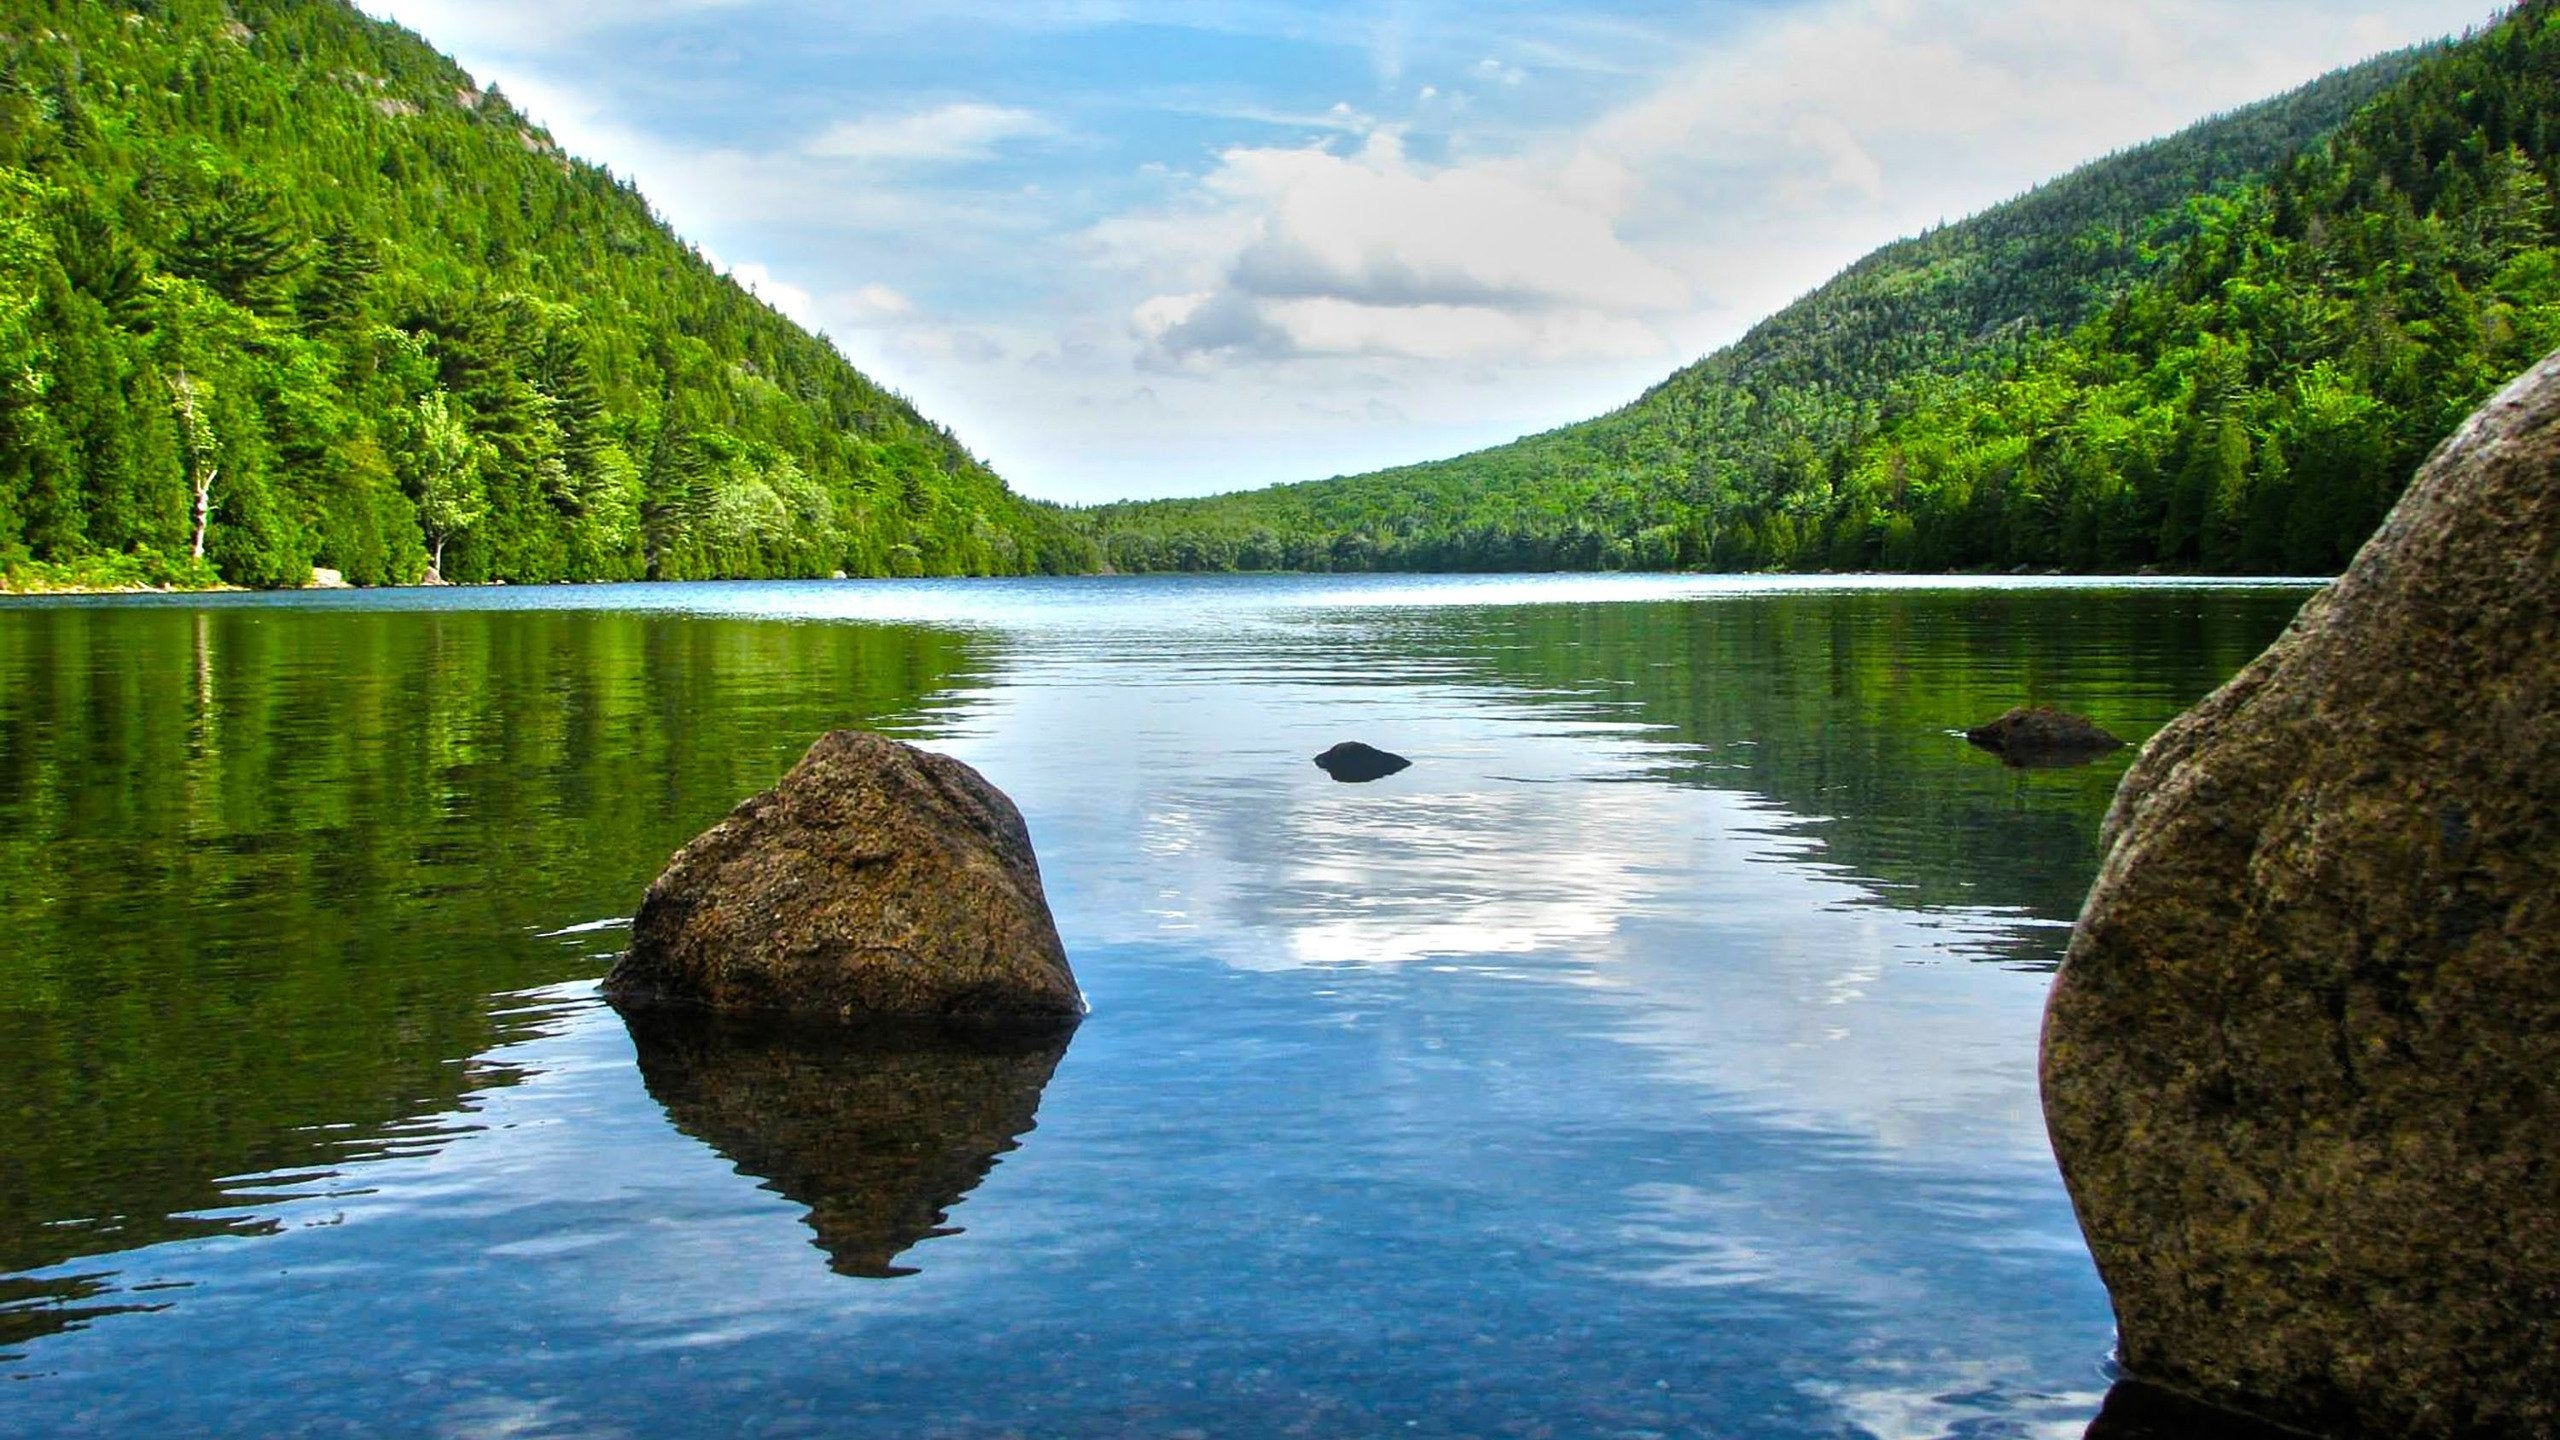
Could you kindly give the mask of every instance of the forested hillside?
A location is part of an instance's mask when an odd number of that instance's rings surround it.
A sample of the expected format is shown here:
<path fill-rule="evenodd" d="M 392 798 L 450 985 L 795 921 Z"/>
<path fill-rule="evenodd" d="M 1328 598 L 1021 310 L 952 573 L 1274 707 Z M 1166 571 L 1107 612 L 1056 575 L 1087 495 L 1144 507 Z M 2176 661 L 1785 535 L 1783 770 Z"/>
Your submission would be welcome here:
<path fill-rule="evenodd" d="M 545 133 L 413 36 L 332 0 L 16 0 L 0 18 L 0 575 L 19 584 L 132 581 L 301 585 L 322 565 L 361 583 L 415 581 L 437 564 L 455 581 L 1033 572 L 1090 568 L 1092 548 L 1056 510 L 1017 498 L 948 434 L 721 275 L 663 225 L 628 184 L 562 153 Z"/>
<path fill-rule="evenodd" d="M 2560 18 L 2553 0 L 2531 0 L 2490 31 L 2447 48 L 2389 57 L 2093 166 L 1968 222 L 1884 249 L 1743 338 L 1610 416 L 1451 461 L 1231 496 L 1103 507 L 1082 517 L 1119 569 L 1418 569 L 2142 567 L 2325 571 L 2342 565 L 2434 441 L 2505 378 L 2560 341 L 2551 190 L 2560 97 Z"/>

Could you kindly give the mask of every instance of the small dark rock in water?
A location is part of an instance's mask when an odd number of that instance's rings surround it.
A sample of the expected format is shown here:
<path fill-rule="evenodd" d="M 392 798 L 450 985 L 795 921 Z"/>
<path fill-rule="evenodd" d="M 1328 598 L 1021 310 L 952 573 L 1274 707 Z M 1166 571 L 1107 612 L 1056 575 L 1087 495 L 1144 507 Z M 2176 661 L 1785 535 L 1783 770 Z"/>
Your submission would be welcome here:
<path fill-rule="evenodd" d="M 2349 569 L 2262 657 L 2151 742 L 2126 777 L 2103 828 L 2103 864 L 2048 1002 L 2041 1064 L 2045 1112 L 2062 1172 L 2117 1314 L 2121 1365 L 2130 1376 L 2318 1434 L 2416 1439 L 2560 1435 L 2560 354 L 2484 406 L 2434 457 Z"/>
<path fill-rule="evenodd" d="M 1993 721 L 1965 732 L 1970 743 L 2000 755 L 2009 764 L 2024 767 L 2082 765 L 2124 746 L 2125 742 L 2086 718 L 2045 707 L 2032 708 L 2014 708 Z"/>
<path fill-rule="evenodd" d="M 921 1240 L 952 1233 L 947 1214 L 1032 1127 L 1043 1089 L 1071 1038 L 1072 1030 L 974 1032 L 937 1027 L 857 1026 L 717 1014 L 689 1007 L 648 1006 L 625 1011 L 643 1083 L 677 1128 L 709 1144 L 787 1199 L 808 1208 L 807 1222 L 836 1273 L 869 1278 L 913 1273 L 895 1259 Z"/>
<path fill-rule="evenodd" d="M 606 993 L 618 1003 L 670 1001 L 721 1010 L 774 1012 L 848 1020 L 894 1018 L 1072 1024 L 1083 1014 L 1082 1000 L 1051 918 L 1026 827 L 1014 804 L 968 765 L 872 734 L 840 730 L 822 737 L 774 789 L 753 797 L 679 852 L 650 888 L 634 921 L 631 949 L 606 978 Z"/>
<path fill-rule="evenodd" d="M 1411 762 L 1403 757 L 1357 742 L 1342 742 L 1314 758 L 1314 763 L 1337 781 L 1347 783 L 1364 783 L 1384 778 L 1409 768 Z"/>

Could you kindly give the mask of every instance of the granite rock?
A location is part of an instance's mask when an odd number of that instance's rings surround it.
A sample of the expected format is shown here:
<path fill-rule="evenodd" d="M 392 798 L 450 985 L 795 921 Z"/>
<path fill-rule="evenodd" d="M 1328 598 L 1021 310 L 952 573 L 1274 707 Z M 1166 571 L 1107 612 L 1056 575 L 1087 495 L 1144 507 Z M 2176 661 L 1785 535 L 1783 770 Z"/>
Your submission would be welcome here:
<path fill-rule="evenodd" d="M 2310 603 L 2273 649 L 2145 747 L 2104 825 L 2104 860 L 2048 1005 L 2041 1061 L 2046 1115 L 2065 1178 L 2118 1317 L 2122 1368 L 2143 1381 L 2319 1434 L 2427 1437 L 2560 1434 L 2560 786 L 2560 356 L 2553 356 L 2488 404 L 2436 453 L 2345 577 Z"/>
<path fill-rule="evenodd" d="M 1026 825 L 1009 799 L 966 764 L 873 734 L 839 730 L 822 737 L 774 789 L 751 798 L 679 852 L 651 886 L 635 918 L 631 948 L 607 978 L 606 991 L 617 1003 L 680 1002 L 726 1011 L 761 1011 L 853 1021 L 886 1019 L 1073 1024 L 1083 1013 L 1082 1000 L 1048 909 Z"/>

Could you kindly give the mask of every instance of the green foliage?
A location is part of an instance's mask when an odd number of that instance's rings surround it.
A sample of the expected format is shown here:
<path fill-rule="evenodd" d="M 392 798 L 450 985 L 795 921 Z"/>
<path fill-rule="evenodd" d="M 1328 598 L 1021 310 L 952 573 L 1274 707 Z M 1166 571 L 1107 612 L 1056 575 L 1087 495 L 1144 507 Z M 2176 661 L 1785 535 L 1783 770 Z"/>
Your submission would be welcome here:
<path fill-rule="evenodd" d="M 481 477 L 485 461 L 494 455 L 491 445 L 475 436 L 442 390 L 432 391 L 417 402 L 412 446 L 408 451 L 413 469 L 411 492 L 416 495 L 418 512 L 431 553 L 430 575 L 439 572 L 447 542 L 469 531 L 486 512 L 486 499 Z"/>
<path fill-rule="evenodd" d="M 280 201 L 274 195 L 233 175 L 219 178 L 210 197 L 186 217 L 164 253 L 163 263 L 170 273 L 199 281 L 235 305 L 268 314 L 282 309 L 290 281 L 306 264 L 302 244 L 289 233 Z"/>
<path fill-rule="evenodd" d="M 85 0 L 32 0 L 0 16 L 0 575 L 191 575 L 196 538 L 196 482 L 210 475 L 203 553 L 223 581 L 296 586 L 326 565 L 363 584 L 417 581 L 437 559 L 449 579 L 515 581 L 1071 571 L 1091 567 L 1094 549 L 1057 510 L 1019 499 L 945 432 L 719 274 L 661 224 L 627 183 L 563 156 L 544 134 L 414 37 L 332 0 L 175 0 L 127 8 Z"/>
<path fill-rule="evenodd" d="M 100 553 L 72 563 L 25 561 L 0 577 L 0 594 L 19 593 L 46 594 L 218 588 L 221 582 L 210 566 L 184 557 L 168 557 L 146 549 L 129 553 Z"/>
<path fill-rule="evenodd" d="M 906 734 L 990 659 L 980 639 L 917 628 L 799 625 L 554 611 L 418 615 L 314 609 L 47 606 L 0 613 L 0 927 L 11 939 L 0 977 L 0 1095 L 10 1121 L 10 1183 L 0 1186 L 0 1274 L 181 1237 L 250 1229 L 223 1177 L 344 1161 L 349 1141 L 400 1135 L 408 1118 L 452 1110 L 470 1090 L 510 1080 L 505 1068 L 463 1064 L 518 1032 L 490 995 L 595 975 L 597 944 L 534 936 L 571 918 L 620 915 L 679 844 L 790 767 L 815 733 L 846 724 Z M 155 584 L 178 578 L 129 556 L 105 556 L 61 582 Z M 0 1351 L 64 1322 L 61 1308 L 0 1303 Z"/>
<path fill-rule="evenodd" d="M 2496 387 L 2560 343 L 2560 230 L 2554 226 L 2554 157 L 2560 154 L 2560 3 L 2531 0 L 2490 31 L 2437 51 L 2391 56 L 2091 167 L 1972 220 L 1884 250 L 1616 414 L 1452 461 L 1236 495 L 1102 507 L 1082 517 L 1117 569 L 1984 569 L 2335 571 L 2370 532 L 2431 446 Z"/>

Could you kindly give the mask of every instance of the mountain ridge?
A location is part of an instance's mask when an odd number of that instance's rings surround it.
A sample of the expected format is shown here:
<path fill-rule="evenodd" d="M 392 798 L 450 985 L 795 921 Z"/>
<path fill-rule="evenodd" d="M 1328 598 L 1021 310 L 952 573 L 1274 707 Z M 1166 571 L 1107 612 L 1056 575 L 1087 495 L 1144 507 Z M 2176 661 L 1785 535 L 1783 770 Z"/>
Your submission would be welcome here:
<path fill-rule="evenodd" d="M 1863 471 L 1900 465 L 1878 443 L 1942 394 L 2023 369 L 2129 293 L 2166 283 L 2220 225 L 2267 193 L 2274 177 L 2425 76 L 2498 54 L 2482 73 L 2512 81 L 2533 62 L 2497 49 L 2544 26 L 2548 0 L 2536 0 L 2464 40 L 2393 53 L 2082 167 L 1968 219 L 1881 247 L 1722 348 L 1604 415 L 1444 460 L 1195 499 L 1122 502 L 1078 513 L 1118 569 L 1261 569 L 1962 568 L 1996 564 L 2100 566 L 2203 562 L 2199 546 L 2012 542 L 1975 545 L 1922 534 L 1902 473 L 1874 477 L 1888 498 L 1852 496 Z M 2436 97 L 2433 111 L 2459 113 L 2472 96 Z M 2551 148 L 2537 140 L 2526 149 L 2547 178 Z M 2535 108 L 2503 85 L 2507 110 Z"/>
<path fill-rule="evenodd" d="M 334 0 L 153 0 L 125 11 L 75 0 L 39 0 L 0 22 L 0 374 L 0 570 L 20 582 L 302 584 L 319 565 L 369 584 L 417 580 L 440 561 L 445 579 L 509 581 L 1032 572 L 1090 569 L 1092 553 L 1056 508 L 1015 494 L 946 430 L 709 264 L 623 179 L 564 153 L 548 133 L 416 35 Z M 212 474 L 199 560 L 195 488 Z"/>

